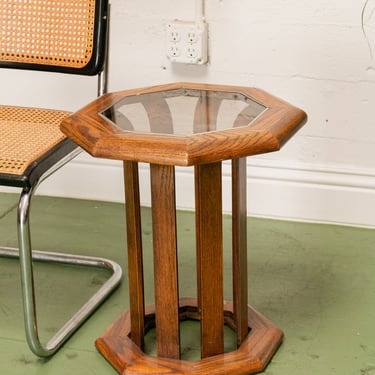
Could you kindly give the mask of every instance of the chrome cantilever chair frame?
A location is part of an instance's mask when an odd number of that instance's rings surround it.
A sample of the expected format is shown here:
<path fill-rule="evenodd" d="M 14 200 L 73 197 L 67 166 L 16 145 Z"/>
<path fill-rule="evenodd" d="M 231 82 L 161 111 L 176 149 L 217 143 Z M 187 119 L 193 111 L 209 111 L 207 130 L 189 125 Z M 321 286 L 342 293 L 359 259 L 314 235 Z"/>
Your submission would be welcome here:
<path fill-rule="evenodd" d="M 11 258 L 20 258 L 20 269 L 25 328 L 27 343 L 34 354 L 41 357 L 49 357 L 54 354 L 121 282 L 122 274 L 122 269 L 117 263 L 105 258 L 32 250 L 30 230 L 30 208 L 32 199 L 40 183 L 68 162 L 77 156 L 82 150 L 78 147 L 72 147 L 72 151 L 66 155 L 38 177 L 33 176 L 23 188 L 20 195 L 17 213 L 17 228 L 19 248 L 0 247 L 0 256 Z M 35 294 L 33 260 L 38 261 L 59 263 L 100 268 L 111 271 L 111 275 L 106 281 L 96 292 L 58 331 L 47 343 L 43 344 L 39 338 L 37 312 Z M 98 74 L 98 97 L 106 92 L 107 54 L 106 49 L 102 70 Z M 108 44 L 109 4 L 103 16 L 106 20 L 105 46 Z M 17 182 L 14 186 L 20 186 Z"/>

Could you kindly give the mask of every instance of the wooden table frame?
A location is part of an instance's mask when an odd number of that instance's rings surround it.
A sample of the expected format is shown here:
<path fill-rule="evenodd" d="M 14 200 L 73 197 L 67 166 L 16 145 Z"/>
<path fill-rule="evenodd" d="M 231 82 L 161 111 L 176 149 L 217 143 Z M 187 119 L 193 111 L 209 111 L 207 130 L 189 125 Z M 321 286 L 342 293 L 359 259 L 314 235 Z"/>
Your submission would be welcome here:
<path fill-rule="evenodd" d="M 93 155 L 123 160 L 126 208 L 130 310 L 122 313 L 119 317 L 96 341 L 97 348 L 120 374 L 176 374 L 245 375 L 263 370 L 280 344 L 283 336 L 282 331 L 247 304 L 247 267 L 246 156 L 279 149 L 306 120 L 304 112 L 257 89 L 184 83 L 129 91 L 106 95 L 67 119 L 62 125 L 62 131 Z M 171 138 L 163 135 L 120 132 L 97 114 L 123 97 L 184 87 L 208 90 L 238 91 L 266 105 L 268 110 L 247 129 L 234 129 L 230 131 Z M 175 175 L 175 165 L 194 165 L 195 190 L 197 298 L 179 298 L 178 272 Z M 143 266 L 138 166 L 139 161 L 150 163 L 153 240 L 155 305 L 145 307 L 144 296 Z M 232 208 L 233 302 L 225 304 L 223 284 L 222 187 L 222 162 L 225 158 L 232 160 Z M 201 328 L 201 360 L 196 362 L 180 360 L 180 321 L 185 319 L 199 320 Z M 143 353 L 144 336 L 151 327 L 156 327 L 157 357 L 152 357 Z M 238 349 L 231 352 L 224 353 L 224 323 L 236 332 Z"/>

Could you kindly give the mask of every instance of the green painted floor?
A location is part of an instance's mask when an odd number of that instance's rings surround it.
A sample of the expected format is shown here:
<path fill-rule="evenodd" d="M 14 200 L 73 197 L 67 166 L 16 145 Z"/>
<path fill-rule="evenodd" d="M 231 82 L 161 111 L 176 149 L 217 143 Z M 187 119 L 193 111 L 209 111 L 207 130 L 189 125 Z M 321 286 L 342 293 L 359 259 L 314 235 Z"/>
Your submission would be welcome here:
<path fill-rule="evenodd" d="M 264 373 L 268 375 L 323 375 L 328 374 L 351 375 L 375 375 L 375 230 L 325 225 L 287 222 L 249 218 L 248 226 L 249 303 L 284 330 L 285 340 Z M 0 262 L 0 374 L 14 375 L 73 374 L 107 375 L 116 373 L 96 351 L 94 341 L 128 304 L 128 296 L 126 272 L 122 284 L 110 298 L 84 325 L 54 357 L 48 360 L 38 359 L 29 351 L 25 341 L 20 296 L 20 286 L 17 261 L 3 258 Z M 108 257 L 119 262 L 126 271 L 126 262 L 123 206 L 119 204 L 77 200 L 37 197 L 33 204 L 33 222 L 34 247 L 43 250 L 49 249 Z M 38 304 L 41 316 L 40 323 L 41 338 L 48 337 L 107 275 L 100 272 L 37 264 Z M 188 212 L 178 212 L 181 296 L 195 296 L 194 261 L 194 216 Z M 10 194 L 0 194 L 0 243 L 5 246 L 16 246 L 15 219 L 17 196 Z M 152 302 L 152 281 L 151 248 L 150 211 L 143 209 L 145 258 L 148 265 L 145 271 L 147 302 Z M 183 330 L 185 358 L 193 357 L 199 349 L 195 338 L 190 335 L 195 330 Z M 225 297 L 230 300 L 230 252 L 225 250 Z M 225 216 L 225 243 L 230 243 L 230 218 Z"/>

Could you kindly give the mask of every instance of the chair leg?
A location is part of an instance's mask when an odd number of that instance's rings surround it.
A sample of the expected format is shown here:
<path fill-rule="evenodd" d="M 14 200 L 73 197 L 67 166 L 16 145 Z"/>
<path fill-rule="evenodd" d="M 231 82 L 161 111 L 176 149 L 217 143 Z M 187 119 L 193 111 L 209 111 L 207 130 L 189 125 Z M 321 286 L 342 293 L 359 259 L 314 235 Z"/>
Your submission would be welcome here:
<path fill-rule="evenodd" d="M 19 201 L 18 212 L 18 233 L 19 249 L 9 248 L 0 248 L 0 256 L 13 257 L 19 257 L 20 261 L 21 278 L 25 326 L 27 342 L 32 352 L 41 357 L 48 357 L 54 354 L 63 344 L 82 324 L 91 314 L 108 296 L 120 283 L 122 275 L 122 269 L 117 263 L 103 258 L 92 257 L 40 251 L 32 251 L 31 247 L 29 217 L 31 200 L 36 188 L 36 186 L 30 190 L 23 190 Z M 45 345 L 41 343 L 38 335 L 37 316 L 34 288 L 33 267 L 33 260 L 103 268 L 111 271 L 112 275 L 92 297 L 85 303 Z"/>

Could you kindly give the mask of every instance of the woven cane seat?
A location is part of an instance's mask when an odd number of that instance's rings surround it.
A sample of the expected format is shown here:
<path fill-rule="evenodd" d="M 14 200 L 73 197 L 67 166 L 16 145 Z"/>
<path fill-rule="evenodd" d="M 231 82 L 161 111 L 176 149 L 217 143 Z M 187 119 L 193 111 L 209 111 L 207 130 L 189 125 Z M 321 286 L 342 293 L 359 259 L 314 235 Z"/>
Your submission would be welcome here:
<path fill-rule="evenodd" d="M 39 158 L 47 153 L 66 138 L 64 134 L 58 129 L 63 118 L 65 118 L 70 112 L 41 109 L 6 106 L 0 106 L 0 173 L 14 175 L 22 175 L 29 166 Z"/>
<path fill-rule="evenodd" d="M 2 61 L 32 64 L 52 65 L 65 67 L 80 68 L 85 67 L 92 57 L 94 46 L 95 14 L 95 0 L 56 0 L 52 1 L 42 0 L 1 0 L 0 5 L 0 52 Z"/>

